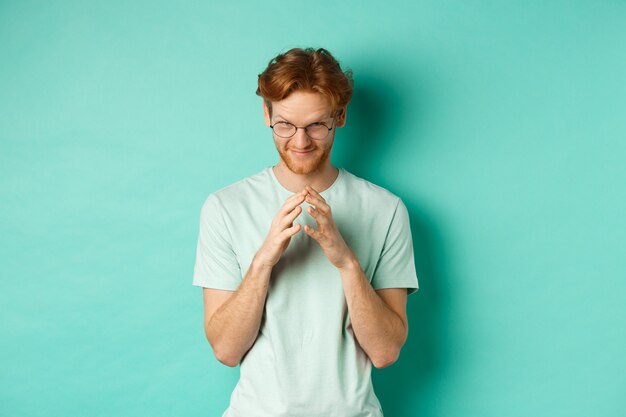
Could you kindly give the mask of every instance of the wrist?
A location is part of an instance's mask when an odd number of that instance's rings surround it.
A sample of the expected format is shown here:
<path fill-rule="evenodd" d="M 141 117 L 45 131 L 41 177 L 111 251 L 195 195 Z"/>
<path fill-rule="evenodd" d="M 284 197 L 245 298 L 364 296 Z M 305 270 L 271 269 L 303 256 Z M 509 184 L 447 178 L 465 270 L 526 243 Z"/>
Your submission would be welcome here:
<path fill-rule="evenodd" d="M 338 268 L 341 273 L 349 273 L 357 271 L 361 269 L 361 267 L 358 259 L 355 254 L 351 252 L 344 263 L 343 263 L 341 267 Z"/>
<path fill-rule="evenodd" d="M 268 272 L 272 270 L 274 265 L 272 265 L 262 260 L 261 259 L 258 255 L 258 254 L 253 257 L 251 264 L 251 268 L 252 268 L 258 271 L 266 271 Z"/>

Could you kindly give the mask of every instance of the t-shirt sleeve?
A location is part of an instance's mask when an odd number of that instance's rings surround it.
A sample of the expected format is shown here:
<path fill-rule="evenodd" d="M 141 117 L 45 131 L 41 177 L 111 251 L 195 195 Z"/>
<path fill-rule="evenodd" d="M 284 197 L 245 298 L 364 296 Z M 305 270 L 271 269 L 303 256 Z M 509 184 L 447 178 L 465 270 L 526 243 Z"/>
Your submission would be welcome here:
<path fill-rule="evenodd" d="M 201 209 L 195 263 L 192 284 L 196 286 L 233 291 L 237 289 L 242 279 L 241 270 L 231 243 L 230 233 L 225 224 L 223 214 L 223 207 L 218 199 L 214 194 L 210 194 L 205 201 Z"/>
<path fill-rule="evenodd" d="M 407 294 L 415 293 L 419 288 L 414 259 L 413 246 L 408 211 L 402 200 L 398 198 L 397 206 L 389 226 L 381 254 L 374 272 L 371 283 L 374 289 L 393 288 L 407 288 Z"/>

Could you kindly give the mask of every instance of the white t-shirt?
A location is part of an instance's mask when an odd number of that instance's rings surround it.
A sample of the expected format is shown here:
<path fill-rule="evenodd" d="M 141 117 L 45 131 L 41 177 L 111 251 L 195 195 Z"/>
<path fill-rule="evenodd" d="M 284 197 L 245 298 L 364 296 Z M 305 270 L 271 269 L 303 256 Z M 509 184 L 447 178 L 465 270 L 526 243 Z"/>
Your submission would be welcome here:
<path fill-rule="evenodd" d="M 230 404 L 222 417 L 332 417 L 379 417 L 383 414 L 371 382 L 371 361 L 359 345 L 354 335 L 339 271 L 327 258 L 318 243 L 304 232 L 304 223 L 318 229 L 317 223 L 305 208 L 309 205 L 306 201 L 301 204 L 303 210 L 293 223 L 301 223 L 301 229 L 292 237 L 288 247 L 272 270 L 266 303 L 257 340 L 240 362 L 240 378 L 230 398 Z M 259 172 L 210 194 L 202 205 L 193 285 L 224 290 L 236 290 L 267 234 L 272 221 L 288 196 L 294 195 L 279 183 L 271 166 Z M 364 272 L 374 289 L 391 288 L 407 288 L 410 295 L 418 290 L 408 212 L 401 199 L 389 191 L 339 168 L 339 175 L 331 186 L 320 193 L 331 207 L 333 218 L 343 238 L 358 258 Z"/>

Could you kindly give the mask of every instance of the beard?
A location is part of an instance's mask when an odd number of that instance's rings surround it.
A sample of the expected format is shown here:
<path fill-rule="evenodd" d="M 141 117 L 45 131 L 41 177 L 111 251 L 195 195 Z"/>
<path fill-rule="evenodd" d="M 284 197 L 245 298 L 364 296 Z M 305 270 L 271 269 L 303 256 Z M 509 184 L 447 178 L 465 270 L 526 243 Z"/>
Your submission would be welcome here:
<path fill-rule="evenodd" d="M 322 169 L 328 160 L 329 158 L 332 147 L 332 143 L 330 143 L 328 147 L 317 147 L 312 150 L 310 155 L 305 158 L 298 158 L 291 153 L 291 148 L 281 148 L 277 145 L 277 149 L 281 158 L 290 171 L 296 174 L 307 175 Z"/>

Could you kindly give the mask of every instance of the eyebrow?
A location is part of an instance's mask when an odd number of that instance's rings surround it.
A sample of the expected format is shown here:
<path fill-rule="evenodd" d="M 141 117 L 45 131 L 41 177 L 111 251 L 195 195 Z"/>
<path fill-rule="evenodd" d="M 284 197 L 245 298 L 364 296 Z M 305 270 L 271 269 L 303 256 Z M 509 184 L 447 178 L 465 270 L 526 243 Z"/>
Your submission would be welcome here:
<path fill-rule="evenodd" d="M 333 116 L 329 116 L 321 118 L 320 118 L 308 124 L 317 123 L 323 121 L 332 117 Z M 273 116 L 277 119 L 282 119 L 280 120 L 284 121 L 294 124 L 285 118 L 279 115 L 275 115 L 277 116 Z"/>

